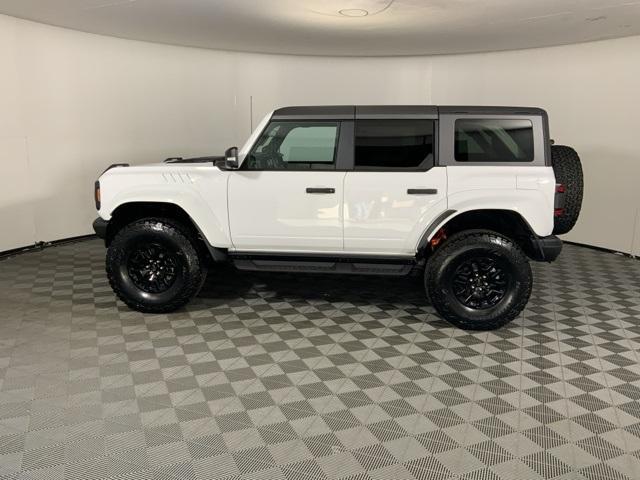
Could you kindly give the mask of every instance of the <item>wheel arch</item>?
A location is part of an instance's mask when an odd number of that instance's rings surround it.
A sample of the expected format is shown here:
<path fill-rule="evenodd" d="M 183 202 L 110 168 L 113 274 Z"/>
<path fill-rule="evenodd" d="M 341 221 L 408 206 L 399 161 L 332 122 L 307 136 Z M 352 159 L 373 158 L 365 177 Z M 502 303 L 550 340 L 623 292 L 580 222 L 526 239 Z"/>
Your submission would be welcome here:
<path fill-rule="evenodd" d="M 430 224 L 423 234 L 417 247 L 417 254 L 422 257 L 427 256 L 439 246 L 441 240 L 456 233 L 466 230 L 472 230 L 479 229 L 495 231 L 512 239 L 528 254 L 530 247 L 530 239 L 536 235 L 534 230 L 520 212 L 508 209 L 474 209 L 463 211 L 447 210 Z"/>
<path fill-rule="evenodd" d="M 227 257 L 227 250 L 215 247 L 211 245 L 196 222 L 180 205 L 170 202 L 142 201 L 132 201 L 120 204 L 112 211 L 110 219 L 108 223 L 105 238 L 105 245 L 109 246 L 114 237 L 121 228 L 137 220 L 148 217 L 159 217 L 175 219 L 188 229 L 193 236 L 198 242 L 203 252 L 208 254 L 213 261 L 224 261 Z"/>

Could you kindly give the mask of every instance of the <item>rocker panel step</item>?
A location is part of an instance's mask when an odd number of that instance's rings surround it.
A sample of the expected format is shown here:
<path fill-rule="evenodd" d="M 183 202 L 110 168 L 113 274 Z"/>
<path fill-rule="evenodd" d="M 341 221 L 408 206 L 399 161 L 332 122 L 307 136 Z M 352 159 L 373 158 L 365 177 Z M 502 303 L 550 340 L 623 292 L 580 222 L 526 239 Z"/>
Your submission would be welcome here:
<path fill-rule="evenodd" d="M 416 263 L 414 257 L 343 257 L 329 256 L 269 255 L 261 254 L 257 255 L 237 253 L 230 255 L 231 261 L 239 270 L 250 271 L 290 272 L 311 273 L 329 273 L 375 275 L 403 276 L 409 274 Z"/>

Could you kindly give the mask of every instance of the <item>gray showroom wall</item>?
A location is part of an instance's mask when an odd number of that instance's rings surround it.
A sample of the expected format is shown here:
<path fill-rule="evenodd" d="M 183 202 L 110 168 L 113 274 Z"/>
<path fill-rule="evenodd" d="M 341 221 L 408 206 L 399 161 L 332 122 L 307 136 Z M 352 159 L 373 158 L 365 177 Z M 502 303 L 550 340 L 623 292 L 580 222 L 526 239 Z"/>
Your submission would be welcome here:
<path fill-rule="evenodd" d="M 546 108 L 551 115 L 552 136 L 559 142 L 575 146 L 583 157 L 586 179 L 584 214 L 567 239 L 640 255 L 640 190 L 636 187 L 640 166 L 635 140 L 635 114 L 640 106 L 640 91 L 634 86 L 640 71 L 640 37 L 560 47 L 509 52 L 451 56 L 380 58 L 336 58 L 236 53 L 161 45 L 97 36 L 0 16 L 0 241 L 0 251 L 88 233 L 95 214 L 92 201 L 92 182 L 107 165 L 118 162 L 145 163 L 176 155 L 216 154 L 231 144 L 241 144 L 260 117 L 276 106 L 291 104 L 377 103 L 504 104 L 536 105 Z"/>

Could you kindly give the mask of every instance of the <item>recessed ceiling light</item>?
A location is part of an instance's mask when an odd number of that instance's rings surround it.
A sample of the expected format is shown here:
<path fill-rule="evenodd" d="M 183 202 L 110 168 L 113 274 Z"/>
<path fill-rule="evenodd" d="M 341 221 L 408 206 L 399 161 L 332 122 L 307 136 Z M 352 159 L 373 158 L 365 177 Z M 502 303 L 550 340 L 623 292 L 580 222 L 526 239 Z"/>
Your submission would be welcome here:
<path fill-rule="evenodd" d="M 368 15 L 370 13 L 366 10 L 362 9 L 343 9 L 338 12 L 341 15 L 349 17 L 363 17 Z"/>

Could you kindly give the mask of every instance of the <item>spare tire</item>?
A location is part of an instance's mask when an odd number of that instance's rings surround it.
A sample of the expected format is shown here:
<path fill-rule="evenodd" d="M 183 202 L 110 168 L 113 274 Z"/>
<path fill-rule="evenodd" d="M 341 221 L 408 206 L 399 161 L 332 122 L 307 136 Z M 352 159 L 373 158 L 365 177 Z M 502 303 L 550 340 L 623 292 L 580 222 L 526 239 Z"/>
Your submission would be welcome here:
<path fill-rule="evenodd" d="M 583 196 L 583 173 L 579 156 L 573 148 L 561 145 L 553 145 L 551 148 L 552 166 L 555 174 L 556 184 L 561 185 L 559 188 L 564 190 L 564 203 L 562 211 L 556 211 L 553 233 L 557 235 L 568 233 L 574 226 L 579 216 L 581 208 Z"/>

